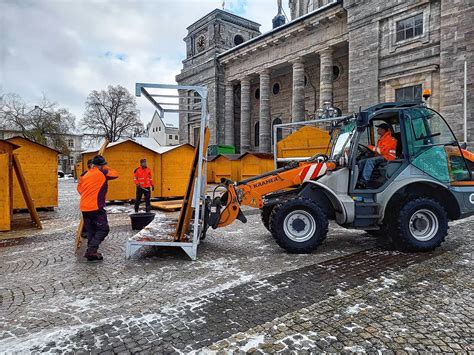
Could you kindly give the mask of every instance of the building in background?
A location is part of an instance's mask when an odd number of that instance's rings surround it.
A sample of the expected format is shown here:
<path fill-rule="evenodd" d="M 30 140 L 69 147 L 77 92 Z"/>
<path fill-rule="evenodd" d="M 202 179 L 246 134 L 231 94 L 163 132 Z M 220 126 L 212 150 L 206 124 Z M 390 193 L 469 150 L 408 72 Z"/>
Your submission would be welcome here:
<path fill-rule="evenodd" d="M 156 110 L 151 121 L 147 128 L 148 137 L 154 138 L 157 143 L 161 146 L 171 146 L 179 144 L 179 129 L 173 125 L 164 122 Z"/>
<path fill-rule="evenodd" d="M 182 71 L 175 79 L 181 85 L 206 85 L 209 92 L 208 103 L 212 144 L 227 144 L 236 146 L 237 151 L 272 152 L 272 128 L 273 124 L 306 120 L 317 117 L 319 110 L 327 102 L 347 114 L 380 102 L 420 100 L 423 89 L 430 89 L 433 94 L 427 105 L 443 114 L 460 141 L 474 142 L 474 64 L 474 34 L 472 23 L 474 16 L 474 1 L 428 0 L 289 0 L 292 21 L 284 23 L 281 16 L 281 2 L 271 31 L 260 35 L 259 24 L 222 10 L 215 10 L 187 28 L 186 53 Z M 180 113 L 180 142 L 194 144 L 199 128 L 199 116 Z"/>

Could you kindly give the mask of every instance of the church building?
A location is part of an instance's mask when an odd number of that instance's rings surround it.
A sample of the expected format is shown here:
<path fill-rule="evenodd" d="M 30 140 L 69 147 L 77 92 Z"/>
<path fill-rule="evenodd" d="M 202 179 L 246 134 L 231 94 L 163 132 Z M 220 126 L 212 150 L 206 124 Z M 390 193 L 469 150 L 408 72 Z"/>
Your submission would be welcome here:
<path fill-rule="evenodd" d="M 259 24 L 226 11 L 217 9 L 190 25 L 185 39 L 186 53 L 182 71 L 175 79 L 181 85 L 206 85 L 209 93 L 208 102 L 212 144 L 226 144 L 235 146 L 238 152 L 253 151 L 272 152 L 272 128 L 274 124 L 317 119 L 320 108 L 329 104 L 346 115 L 380 102 L 420 100 L 424 89 L 431 89 L 432 95 L 427 104 L 442 114 L 448 121 L 460 141 L 474 142 L 474 123 L 472 113 L 474 109 L 474 28 L 472 24 L 474 5 L 473 1 L 429 0 L 288 0 L 292 18 L 288 22 L 283 15 L 280 0 L 271 31 L 261 34 Z M 195 143 L 199 129 L 199 116 L 181 112 L 179 119 L 180 143 Z"/>

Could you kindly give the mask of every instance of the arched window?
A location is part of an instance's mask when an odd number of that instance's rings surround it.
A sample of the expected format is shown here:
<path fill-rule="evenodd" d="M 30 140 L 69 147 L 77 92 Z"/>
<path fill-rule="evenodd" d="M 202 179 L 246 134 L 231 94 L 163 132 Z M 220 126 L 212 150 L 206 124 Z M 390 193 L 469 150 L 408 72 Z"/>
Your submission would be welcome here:
<path fill-rule="evenodd" d="M 273 120 L 272 127 L 272 132 L 274 132 L 274 125 L 283 123 L 281 122 L 283 121 L 279 118 L 277 118 Z M 279 142 L 282 138 L 282 131 L 281 129 L 277 131 L 277 142 Z"/>
<path fill-rule="evenodd" d="M 257 147 L 259 146 L 259 122 L 256 122 L 254 130 L 255 135 L 254 140 L 254 146 Z"/>

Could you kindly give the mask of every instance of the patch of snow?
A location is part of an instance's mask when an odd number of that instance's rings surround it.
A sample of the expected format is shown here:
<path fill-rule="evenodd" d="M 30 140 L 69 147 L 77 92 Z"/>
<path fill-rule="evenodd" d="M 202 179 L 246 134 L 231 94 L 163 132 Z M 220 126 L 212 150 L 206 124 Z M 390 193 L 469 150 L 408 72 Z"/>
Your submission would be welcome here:
<path fill-rule="evenodd" d="M 365 349 L 361 346 L 357 345 L 353 345 L 355 346 L 348 347 L 344 347 L 344 350 L 347 351 L 354 353 L 366 353 Z"/>
<path fill-rule="evenodd" d="M 354 329 L 358 329 L 358 328 L 362 329 L 362 327 L 355 323 L 350 323 L 350 325 L 344 326 L 342 327 L 350 331 L 351 332 L 353 332 Z"/>
<path fill-rule="evenodd" d="M 368 309 L 372 309 L 373 307 L 368 305 L 360 304 L 356 304 L 353 306 L 351 306 L 346 309 L 345 313 L 348 314 L 357 314 L 361 311 L 364 311 Z"/>
<path fill-rule="evenodd" d="M 264 342 L 264 335 L 257 335 L 259 336 L 249 338 L 247 342 L 244 346 L 240 348 L 240 350 L 246 352 L 251 349 L 253 348 L 257 348 L 259 344 L 265 343 Z"/>

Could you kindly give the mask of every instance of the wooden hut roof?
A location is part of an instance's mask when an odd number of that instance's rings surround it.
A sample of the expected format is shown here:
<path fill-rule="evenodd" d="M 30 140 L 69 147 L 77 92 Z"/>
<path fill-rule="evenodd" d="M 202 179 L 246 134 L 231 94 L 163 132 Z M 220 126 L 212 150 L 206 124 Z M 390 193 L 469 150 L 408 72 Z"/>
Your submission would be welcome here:
<path fill-rule="evenodd" d="M 127 142 L 131 142 L 135 144 L 139 145 L 147 149 L 156 153 L 163 154 L 175 149 L 184 145 L 191 145 L 187 144 L 171 146 L 161 146 L 154 138 L 148 137 L 134 137 L 136 138 L 131 138 L 124 140 L 120 140 L 109 144 L 107 147 L 108 148 Z M 98 152 L 100 148 L 92 148 L 85 151 L 82 153 L 89 153 Z"/>
<path fill-rule="evenodd" d="M 13 143 L 12 143 L 7 140 L 0 139 L 0 142 L 10 145 L 12 147 L 12 151 L 13 150 L 20 148 L 21 147 L 17 145 Z"/>
<path fill-rule="evenodd" d="M 7 141 L 9 141 L 15 139 L 20 139 L 25 140 L 31 143 L 39 146 L 50 150 L 53 151 L 58 154 L 61 154 L 61 152 L 56 149 L 50 147 L 46 145 L 41 144 L 27 138 L 20 136 L 15 136 L 7 139 Z M 19 147 L 21 147 L 20 145 Z"/>
<path fill-rule="evenodd" d="M 261 159 L 273 159 L 273 154 L 271 153 L 253 152 L 246 152 L 241 155 L 240 154 L 240 158 L 242 158 L 247 155 L 253 155 Z"/>

